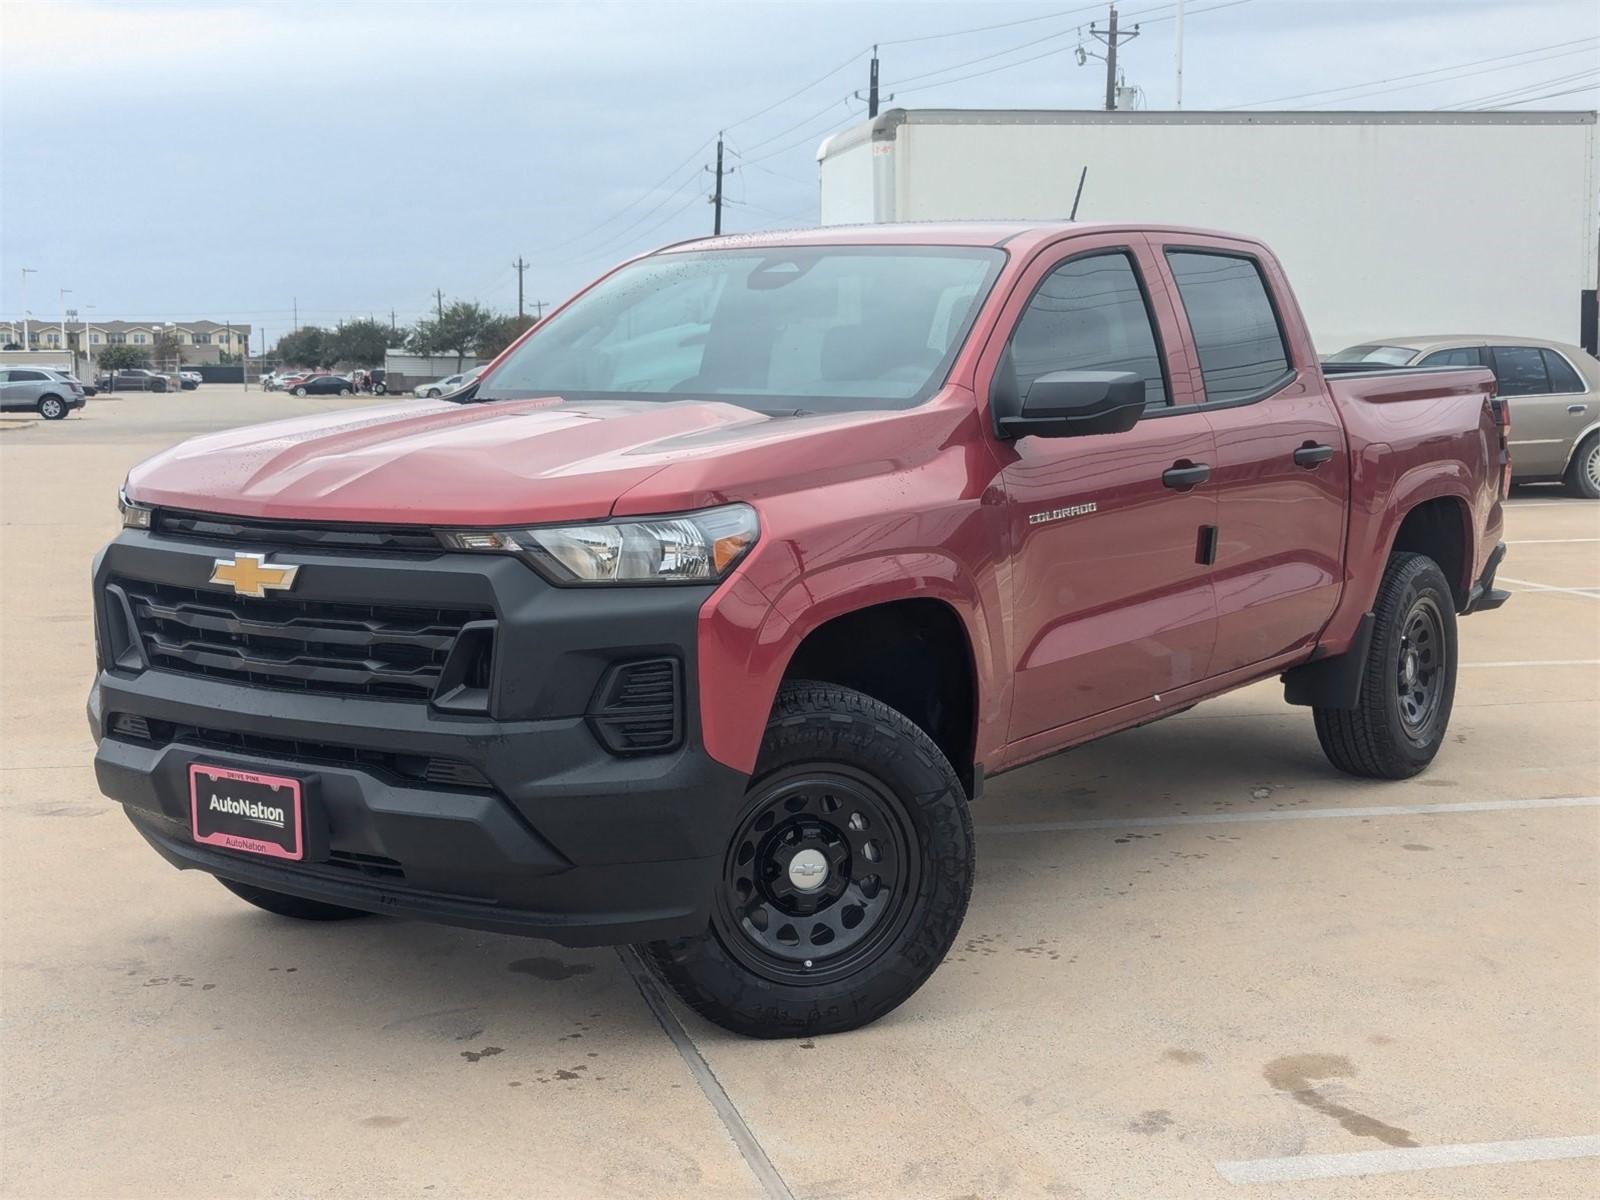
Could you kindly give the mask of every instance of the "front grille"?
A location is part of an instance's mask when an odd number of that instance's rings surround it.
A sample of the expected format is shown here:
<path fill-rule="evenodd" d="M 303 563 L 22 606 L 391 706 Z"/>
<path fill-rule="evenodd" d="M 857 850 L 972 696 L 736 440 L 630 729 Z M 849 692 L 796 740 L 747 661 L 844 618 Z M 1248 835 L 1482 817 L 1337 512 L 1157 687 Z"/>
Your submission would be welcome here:
<path fill-rule="evenodd" d="M 141 647 L 151 666 L 184 674 L 221 678 L 261 686 L 323 694 L 375 696 L 424 701 L 434 693 L 464 626 L 491 618 L 488 611 L 338 603 L 276 598 L 250 599 L 223 593 L 129 580 L 115 580 L 112 586 L 126 596 Z M 453 663 L 451 675 L 486 676 L 491 638 L 473 638 L 470 653 L 483 658 L 482 664 Z"/>
<path fill-rule="evenodd" d="M 166 510 L 156 511 L 151 531 L 164 537 L 269 547 L 303 547 L 377 553 L 411 552 L 439 554 L 443 548 L 431 529 L 403 526 L 318 525 L 301 522 L 231 517 Z"/>
<path fill-rule="evenodd" d="M 212 729 L 119 713 L 112 715 L 108 725 L 113 736 L 161 745 L 177 742 L 201 748 L 300 763 L 356 768 L 396 783 L 478 791 L 492 790 L 492 786 L 476 767 L 456 759 L 422 755 L 408 755 L 344 745 Z"/>
<path fill-rule="evenodd" d="M 677 748 L 683 739 L 680 662 L 674 658 L 656 658 L 619 664 L 611 668 L 598 687 L 590 715 L 592 729 L 613 754 L 626 755 L 665 752 Z"/>

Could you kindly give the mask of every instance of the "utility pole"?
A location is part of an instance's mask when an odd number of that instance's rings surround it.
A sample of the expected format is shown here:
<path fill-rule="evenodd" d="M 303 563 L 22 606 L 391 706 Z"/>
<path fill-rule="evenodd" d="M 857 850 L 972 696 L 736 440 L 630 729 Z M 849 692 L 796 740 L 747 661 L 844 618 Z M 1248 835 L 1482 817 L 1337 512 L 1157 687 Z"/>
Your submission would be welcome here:
<path fill-rule="evenodd" d="M 1107 46 L 1107 52 L 1105 56 L 1106 67 L 1105 111 L 1116 111 L 1117 73 L 1117 61 L 1119 45 L 1138 36 L 1141 28 L 1137 24 L 1129 31 L 1119 32 L 1117 7 L 1113 2 L 1109 6 L 1107 30 L 1101 31 L 1092 23 L 1089 33 Z"/>
<path fill-rule="evenodd" d="M 397 333 L 397 313 L 391 308 L 390 314 L 391 328 L 391 333 Z"/>
<path fill-rule="evenodd" d="M 723 186 L 723 174 L 724 152 L 723 132 L 719 131 L 716 148 L 715 189 L 712 201 L 714 208 L 714 235 L 720 235 L 722 230 Z"/>
<path fill-rule="evenodd" d="M 436 306 L 438 318 L 441 322 L 443 318 L 443 308 L 442 289 L 436 289 Z"/>
<path fill-rule="evenodd" d="M 30 315 L 25 302 L 25 293 L 28 274 L 38 273 L 36 269 L 20 267 L 22 287 L 20 293 L 23 303 L 23 350 L 31 350 L 29 322 Z"/>
<path fill-rule="evenodd" d="M 293 298 L 293 328 L 296 335 L 299 331 L 298 318 L 298 303 L 297 298 Z"/>
<path fill-rule="evenodd" d="M 880 66 L 878 54 L 878 46 L 874 43 L 869 68 L 869 84 L 865 96 L 860 91 L 854 92 L 854 98 L 867 102 L 869 119 L 877 116 L 880 108 L 880 91 L 879 86 Z M 881 98 L 887 101 L 893 101 L 893 94 Z"/>
<path fill-rule="evenodd" d="M 1182 110 L 1183 68 L 1184 0 L 1176 0 L 1175 48 L 1175 109 Z"/>
<path fill-rule="evenodd" d="M 67 320 L 65 302 L 65 296 L 71 293 L 71 289 L 58 288 L 58 302 L 61 306 L 62 312 L 60 327 L 60 336 L 63 352 L 67 347 L 67 339 L 66 326 Z"/>
<path fill-rule="evenodd" d="M 518 275 L 518 316 L 519 320 L 524 317 L 524 273 L 528 265 L 519 254 L 518 259 L 512 264 Z"/>

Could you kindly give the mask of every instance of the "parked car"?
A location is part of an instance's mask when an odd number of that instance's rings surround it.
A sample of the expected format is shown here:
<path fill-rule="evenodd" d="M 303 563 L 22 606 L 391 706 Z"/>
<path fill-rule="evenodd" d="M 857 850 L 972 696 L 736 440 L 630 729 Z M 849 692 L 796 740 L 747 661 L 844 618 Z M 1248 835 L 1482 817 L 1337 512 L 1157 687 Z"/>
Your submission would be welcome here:
<path fill-rule="evenodd" d="M 182 390 L 195 390 L 204 382 L 203 377 L 200 372 L 181 370 L 177 373 Z"/>
<path fill-rule="evenodd" d="M 39 367 L 13 367 L 0 370 L 0 411 L 34 411 L 47 420 L 61 420 L 73 409 L 82 408 L 86 402 L 83 386 L 65 373 Z"/>
<path fill-rule="evenodd" d="M 395 407 L 213 434 L 133 467 L 122 498 L 124 529 L 95 562 L 97 673 L 88 705 L 99 784 L 170 864 L 210 872 L 246 902 L 287 917 L 327 920 L 380 911 L 585 945 L 629 942 L 690 1007 L 729 1029 L 766 1037 L 836 1032 L 870 1023 L 907 999 L 948 955 L 975 880 L 971 801 L 995 774 L 1280 674 L 1337 769 L 1371 779 L 1414 777 L 1445 747 L 1456 681 L 1458 616 L 1500 606 L 1506 411 L 1485 368 L 1325 372 L 1277 260 L 1259 241 L 1167 226 L 987 223 L 835 228 L 684 243 L 629 262 L 536 326 L 448 415 Z M 1261 731 L 1277 762 L 1300 737 L 1277 725 Z"/>
<path fill-rule="evenodd" d="M 1577 346 L 1547 340 L 1488 335 L 1387 338 L 1346 348 L 1327 359 L 1334 364 L 1359 363 L 1404 366 L 1485 366 L 1495 373 L 1500 396 L 1508 401 L 1513 435 L 1509 442 L 1514 483 L 1562 480 L 1572 494 L 1591 499 L 1600 498 L 1600 361 Z"/>
<path fill-rule="evenodd" d="M 164 392 L 172 389 L 167 377 L 145 369 L 134 368 L 102 373 L 97 381 L 97 386 L 102 390 L 111 392 L 137 390 Z"/>
<path fill-rule="evenodd" d="M 417 385 L 412 391 L 417 397 L 436 398 L 458 391 L 470 385 L 480 375 L 482 368 L 455 374 L 440 380 Z"/>
<path fill-rule="evenodd" d="M 348 376 L 330 374 L 322 374 L 305 377 L 291 382 L 287 389 L 297 396 L 334 394 L 344 396 L 351 395 L 355 387 Z"/>
<path fill-rule="evenodd" d="M 372 393 L 379 395 L 387 395 L 389 390 L 388 373 L 386 368 L 374 368 L 369 373 Z"/>

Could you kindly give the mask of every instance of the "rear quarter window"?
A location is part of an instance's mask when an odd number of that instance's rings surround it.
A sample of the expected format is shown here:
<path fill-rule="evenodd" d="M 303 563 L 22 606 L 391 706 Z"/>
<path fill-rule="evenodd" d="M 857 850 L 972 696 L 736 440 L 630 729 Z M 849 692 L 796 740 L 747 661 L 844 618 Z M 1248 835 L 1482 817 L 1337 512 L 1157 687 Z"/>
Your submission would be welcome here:
<path fill-rule="evenodd" d="M 1265 395 L 1285 380 L 1290 370 L 1287 350 L 1264 278 L 1256 261 L 1246 256 L 1203 251 L 1168 250 L 1166 256 L 1187 315 L 1201 365 L 1207 402 L 1242 401 Z"/>

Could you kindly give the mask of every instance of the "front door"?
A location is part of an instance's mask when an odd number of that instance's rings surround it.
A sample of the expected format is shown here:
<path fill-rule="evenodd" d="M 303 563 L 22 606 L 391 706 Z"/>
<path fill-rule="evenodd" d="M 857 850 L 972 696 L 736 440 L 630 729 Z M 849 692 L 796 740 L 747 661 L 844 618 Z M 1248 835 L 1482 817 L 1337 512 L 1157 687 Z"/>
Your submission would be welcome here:
<path fill-rule="evenodd" d="M 1151 307 L 1144 239 L 1072 239 L 1070 256 L 1044 260 L 1026 275 L 1018 291 L 1027 298 L 994 371 L 991 393 L 997 404 L 1013 403 L 1040 374 L 1069 370 L 1133 371 L 1145 379 L 1147 412 L 1173 415 L 1143 421 L 1124 433 L 1064 438 L 1023 437 L 1000 445 L 1013 551 L 1011 626 L 1015 681 L 1009 735 L 1013 742 L 1197 681 L 1207 673 L 1216 620 L 1209 571 L 1197 552 L 1204 528 L 1214 522 L 1214 492 L 1192 479 L 1214 460 L 1214 439 L 1202 413 L 1178 412 L 1155 313 Z"/>
<path fill-rule="evenodd" d="M 1312 644 L 1331 615 L 1340 594 L 1350 471 L 1345 432 L 1309 341 L 1292 342 L 1284 330 L 1300 326 L 1281 320 L 1273 298 L 1289 295 L 1277 267 L 1247 244 L 1187 237 L 1181 243 L 1158 237 L 1167 282 L 1191 333 L 1203 389 L 1202 409 L 1216 437 L 1216 461 L 1211 483 L 1216 495 L 1218 529 L 1213 577 L 1217 608 L 1217 642 L 1209 670 L 1214 676 L 1269 660 Z"/>

